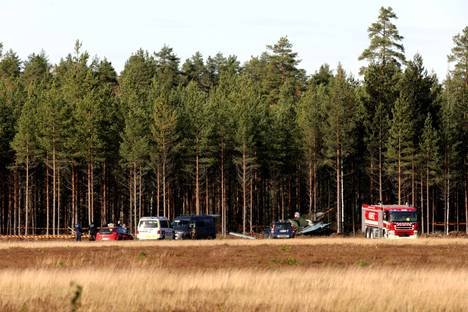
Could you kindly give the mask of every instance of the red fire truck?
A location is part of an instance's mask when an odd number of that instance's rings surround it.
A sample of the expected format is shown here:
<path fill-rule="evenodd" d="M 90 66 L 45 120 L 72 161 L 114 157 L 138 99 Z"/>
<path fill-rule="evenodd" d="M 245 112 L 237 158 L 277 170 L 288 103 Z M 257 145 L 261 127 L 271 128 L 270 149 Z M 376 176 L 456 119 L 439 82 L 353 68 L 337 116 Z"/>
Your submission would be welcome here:
<path fill-rule="evenodd" d="M 362 231 L 365 235 L 366 238 L 381 238 L 404 237 L 416 238 L 418 233 L 417 213 L 416 208 L 405 205 L 372 205 L 364 204 L 362 207 Z"/>

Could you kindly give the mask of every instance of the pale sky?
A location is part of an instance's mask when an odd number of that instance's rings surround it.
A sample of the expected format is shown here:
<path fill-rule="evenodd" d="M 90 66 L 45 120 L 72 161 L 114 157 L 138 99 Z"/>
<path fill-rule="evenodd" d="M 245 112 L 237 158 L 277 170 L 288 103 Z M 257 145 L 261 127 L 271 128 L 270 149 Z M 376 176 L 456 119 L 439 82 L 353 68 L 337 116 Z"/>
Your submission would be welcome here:
<path fill-rule="evenodd" d="M 380 6 L 392 6 L 398 17 L 396 24 L 402 36 L 407 58 L 412 58 L 415 53 L 421 53 L 428 72 L 435 71 L 442 81 L 448 71 L 447 56 L 452 46 L 452 37 L 461 31 L 468 23 L 468 0 L 433 0 L 355 1 L 245 0 L 218 1 L 214 0 L 169 0 L 161 1 L 79 0 L 73 1 L 61 0 L 2 0 L 0 4 L 0 38 L 5 50 L 12 49 L 23 59 L 34 52 L 39 52 L 43 49 L 51 62 L 55 63 L 72 51 L 76 39 L 82 40 L 84 49 L 93 56 L 106 57 L 120 73 L 131 53 L 141 48 L 151 52 L 160 50 L 165 44 L 173 48 L 182 63 L 198 50 L 206 57 L 220 52 L 226 55 L 235 54 L 242 63 L 254 56 L 260 55 L 266 49 L 266 45 L 275 43 L 281 36 L 288 36 L 302 61 L 299 66 L 312 75 L 324 62 L 335 68 L 340 61 L 348 72 L 358 75 L 359 67 L 364 64 L 356 59 L 369 43 L 367 27 L 377 19 Z"/>

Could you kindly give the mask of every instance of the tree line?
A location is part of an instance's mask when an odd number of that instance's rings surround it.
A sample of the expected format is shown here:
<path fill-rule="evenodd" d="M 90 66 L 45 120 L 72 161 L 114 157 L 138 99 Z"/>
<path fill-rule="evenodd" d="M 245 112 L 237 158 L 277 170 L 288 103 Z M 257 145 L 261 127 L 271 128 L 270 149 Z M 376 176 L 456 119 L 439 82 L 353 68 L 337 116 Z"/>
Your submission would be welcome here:
<path fill-rule="evenodd" d="M 290 218 L 296 210 L 313 219 L 322 211 L 337 233 L 356 233 L 360 227 L 360 204 L 365 203 L 407 203 L 418 208 L 422 233 L 468 230 L 467 118 L 468 110 L 468 26 L 455 36 L 448 60 L 452 68 L 441 83 L 435 73 L 428 73 L 419 54 L 408 60 L 404 52 L 403 39 L 394 23 L 397 17 L 391 8 L 382 7 L 376 21 L 368 27 L 370 43 L 360 56 L 362 81 L 348 74 L 339 63 L 334 71 L 326 64 L 309 76 L 299 66 L 300 61 L 288 37 L 283 37 L 264 52 L 241 65 L 236 57 L 219 54 L 205 58 L 198 52 L 182 63 L 171 48 L 166 45 L 156 54 L 141 50 L 132 53 L 119 76 L 108 59 L 91 58 L 77 40 L 74 51 L 55 64 L 50 64 L 44 52 L 32 54 L 23 62 L 14 51 L 0 49 L 0 234 L 62 233 L 77 223 L 102 225 L 119 220 L 133 229 L 141 216 L 162 215 L 172 218 L 182 214 L 218 214 L 222 231 L 258 231 L 273 220 Z"/>

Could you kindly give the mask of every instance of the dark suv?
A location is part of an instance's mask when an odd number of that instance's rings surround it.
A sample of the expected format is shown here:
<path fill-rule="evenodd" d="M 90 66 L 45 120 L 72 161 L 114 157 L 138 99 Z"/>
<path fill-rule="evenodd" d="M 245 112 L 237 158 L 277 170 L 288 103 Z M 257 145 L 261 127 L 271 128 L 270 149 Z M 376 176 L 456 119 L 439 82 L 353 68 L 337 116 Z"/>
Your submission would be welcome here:
<path fill-rule="evenodd" d="M 180 216 L 175 218 L 172 224 L 174 231 L 175 235 L 175 239 L 212 239 L 216 238 L 216 227 L 214 217 L 210 216 L 202 215 L 194 216 Z"/>
<path fill-rule="evenodd" d="M 292 238 L 295 236 L 295 232 L 292 226 L 289 222 L 278 221 L 273 223 L 270 232 L 270 238 Z"/>

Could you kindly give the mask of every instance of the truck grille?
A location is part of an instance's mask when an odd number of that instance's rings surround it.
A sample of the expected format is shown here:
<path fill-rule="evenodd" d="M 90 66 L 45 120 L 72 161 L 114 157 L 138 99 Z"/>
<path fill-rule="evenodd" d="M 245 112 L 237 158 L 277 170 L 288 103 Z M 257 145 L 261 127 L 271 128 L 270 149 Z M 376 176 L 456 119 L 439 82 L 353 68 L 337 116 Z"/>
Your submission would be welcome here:
<path fill-rule="evenodd" d="M 395 228 L 397 230 L 412 230 L 412 225 L 396 225 Z"/>

